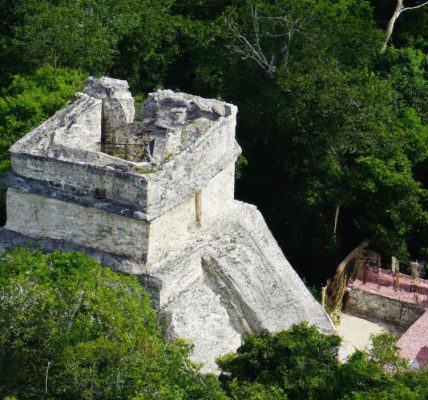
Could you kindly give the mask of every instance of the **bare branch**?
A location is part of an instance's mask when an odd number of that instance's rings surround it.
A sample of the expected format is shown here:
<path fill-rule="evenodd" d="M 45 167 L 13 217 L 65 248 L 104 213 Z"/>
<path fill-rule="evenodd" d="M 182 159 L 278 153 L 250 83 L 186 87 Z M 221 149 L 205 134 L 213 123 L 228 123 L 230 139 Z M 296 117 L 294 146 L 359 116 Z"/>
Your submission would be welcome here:
<path fill-rule="evenodd" d="M 402 9 L 402 12 L 410 10 L 412 10 L 420 8 L 426 5 L 428 5 L 428 1 L 427 1 L 423 3 L 415 6 L 410 7 L 406 7 Z"/>
<path fill-rule="evenodd" d="M 230 48 L 237 53 L 242 55 L 244 59 L 250 58 L 257 62 L 258 65 L 267 71 L 269 69 L 269 65 L 264 55 L 260 53 L 240 31 L 236 24 L 229 22 L 228 24 L 229 28 L 238 40 L 244 47 L 240 47 L 235 45 Z"/>
<path fill-rule="evenodd" d="M 294 35 L 298 32 L 297 25 L 297 21 L 291 21 L 285 16 L 260 16 L 256 5 L 251 6 L 251 32 L 247 34 L 242 32 L 237 24 L 232 20 L 227 21 L 227 27 L 233 35 L 236 42 L 228 46 L 233 51 L 238 54 L 244 59 L 251 59 L 257 63 L 267 74 L 270 78 L 274 78 L 277 67 L 286 67 L 290 57 L 290 48 Z M 262 38 L 271 38 L 273 42 L 275 50 L 271 51 L 271 55 L 266 49 L 266 40 L 263 44 Z M 263 31 L 260 23 L 261 21 L 265 21 L 263 25 Z"/>

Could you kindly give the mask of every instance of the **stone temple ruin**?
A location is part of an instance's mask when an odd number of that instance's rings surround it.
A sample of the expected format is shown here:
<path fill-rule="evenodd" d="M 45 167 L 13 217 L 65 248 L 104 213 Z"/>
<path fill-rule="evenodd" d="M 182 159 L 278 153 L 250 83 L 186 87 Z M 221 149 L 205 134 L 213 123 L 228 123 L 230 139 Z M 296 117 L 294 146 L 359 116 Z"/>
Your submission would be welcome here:
<path fill-rule="evenodd" d="M 181 337 L 194 344 L 193 360 L 204 363 L 204 371 L 216 371 L 215 357 L 233 351 L 240 345 L 242 335 L 265 330 L 276 331 L 306 320 L 327 332 L 334 332 L 333 325 L 321 306 L 316 302 L 285 258 L 256 207 L 234 199 L 234 164 L 241 150 L 235 139 L 236 107 L 230 104 L 166 90 L 151 93 L 144 103 L 139 118 L 134 118 L 134 102 L 126 82 L 109 78 L 89 78 L 85 89 L 71 105 L 56 114 L 11 147 L 12 171 L 7 178 L 7 224 L 0 232 L 0 247 L 4 248 L 36 240 L 43 249 L 82 250 L 114 269 L 135 274 L 151 292 L 153 302 L 167 318 L 170 337 Z"/>

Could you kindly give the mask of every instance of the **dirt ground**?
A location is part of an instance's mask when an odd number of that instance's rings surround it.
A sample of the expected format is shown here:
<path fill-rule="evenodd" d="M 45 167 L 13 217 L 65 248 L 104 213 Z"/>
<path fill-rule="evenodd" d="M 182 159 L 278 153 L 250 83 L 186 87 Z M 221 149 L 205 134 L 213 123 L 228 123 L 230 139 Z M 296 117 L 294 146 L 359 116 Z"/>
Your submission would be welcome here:
<path fill-rule="evenodd" d="M 399 334 L 392 327 L 380 322 L 372 322 L 345 313 L 341 313 L 340 318 L 340 323 L 336 328 L 338 333 L 342 338 L 342 343 L 339 352 L 339 361 L 345 361 L 356 349 L 363 350 L 368 350 L 371 344 L 371 336 L 383 333 L 388 333 Z"/>

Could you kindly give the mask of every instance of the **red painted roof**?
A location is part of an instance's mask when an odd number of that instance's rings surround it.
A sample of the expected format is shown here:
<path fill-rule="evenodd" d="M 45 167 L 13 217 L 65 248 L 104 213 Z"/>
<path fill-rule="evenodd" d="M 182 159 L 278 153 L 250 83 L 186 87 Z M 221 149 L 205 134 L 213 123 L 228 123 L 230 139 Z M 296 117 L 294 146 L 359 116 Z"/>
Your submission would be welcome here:
<path fill-rule="evenodd" d="M 400 338 L 397 343 L 398 347 L 401 349 L 400 353 L 401 357 L 411 360 L 417 359 L 419 355 L 422 360 L 425 356 L 428 357 L 428 312 L 426 311 Z M 418 359 L 419 365 L 421 364 Z"/>
<path fill-rule="evenodd" d="M 412 280 L 410 276 L 405 274 L 400 274 L 400 291 L 394 291 L 393 284 L 394 279 L 390 270 L 383 269 L 381 268 L 379 272 L 379 280 L 378 282 L 377 277 L 373 270 L 369 270 L 368 279 L 365 285 L 363 282 L 361 275 L 353 282 L 348 283 L 348 287 L 354 287 L 365 291 L 400 300 L 405 302 L 418 304 L 428 309 L 428 281 L 424 279 L 420 279 L 419 281 L 417 294 L 410 292 L 410 287 Z"/>
<path fill-rule="evenodd" d="M 422 347 L 416 357 L 416 361 L 417 360 L 420 367 L 422 367 L 428 364 L 428 348 L 427 346 L 423 346 L 425 347 Z"/>

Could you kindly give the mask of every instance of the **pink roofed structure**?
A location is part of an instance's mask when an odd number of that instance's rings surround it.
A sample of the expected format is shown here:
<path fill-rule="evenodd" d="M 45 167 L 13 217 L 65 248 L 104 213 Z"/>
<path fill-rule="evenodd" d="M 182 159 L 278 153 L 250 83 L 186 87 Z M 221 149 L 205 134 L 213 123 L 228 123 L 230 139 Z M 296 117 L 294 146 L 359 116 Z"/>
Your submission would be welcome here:
<path fill-rule="evenodd" d="M 357 292 L 360 299 L 365 299 L 363 301 L 375 303 L 377 308 L 385 308 L 390 310 L 377 310 L 389 317 L 394 313 L 398 320 L 402 315 L 403 319 L 408 316 L 408 310 L 416 311 L 413 323 L 406 329 L 397 342 L 402 357 L 409 360 L 412 368 L 419 368 L 428 364 L 428 281 L 424 279 L 415 279 L 408 275 L 400 273 L 393 276 L 393 271 L 380 268 L 366 268 L 365 270 L 360 268 L 349 280 L 347 286 L 349 293 L 354 292 L 354 299 Z M 401 309 L 396 307 L 401 304 Z M 392 300 L 388 304 L 388 299 Z M 361 304 L 357 306 L 361 309 Z M 396 321 L 398 325 L 401 321 Z M 370 308 L 364 311 L 368 312 Z"/>

